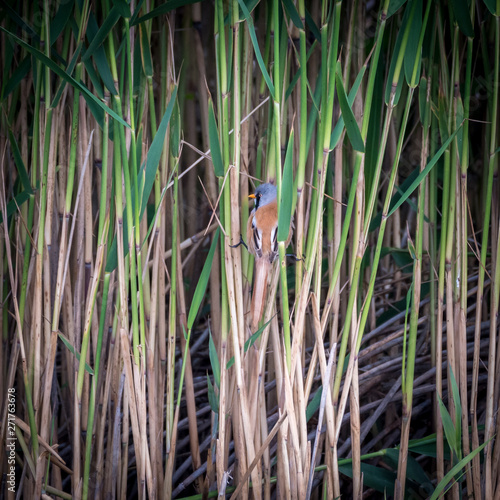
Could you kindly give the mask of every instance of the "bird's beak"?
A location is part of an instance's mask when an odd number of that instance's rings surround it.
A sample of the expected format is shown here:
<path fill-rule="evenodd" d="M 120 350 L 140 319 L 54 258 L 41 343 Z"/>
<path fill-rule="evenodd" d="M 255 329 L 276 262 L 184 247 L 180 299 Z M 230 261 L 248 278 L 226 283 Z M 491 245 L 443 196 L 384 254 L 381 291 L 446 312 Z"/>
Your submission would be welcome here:
<path fill-rule="evenodd" d="M 255 199 L 256 198 L 255 194 L 251 194 L 247 197 L 250 198 Z"/>

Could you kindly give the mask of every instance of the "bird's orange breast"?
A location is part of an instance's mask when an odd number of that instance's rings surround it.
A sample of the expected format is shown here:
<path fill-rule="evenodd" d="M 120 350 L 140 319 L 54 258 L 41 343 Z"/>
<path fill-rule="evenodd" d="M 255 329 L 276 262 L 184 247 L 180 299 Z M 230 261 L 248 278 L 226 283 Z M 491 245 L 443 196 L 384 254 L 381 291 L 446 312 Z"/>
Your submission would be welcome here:
<path fill-rule="evenodd" d="M 247 235 L 250 251 L 258 257 L 267 258 L 272 262 L 276 256 L 277 250 L 277 244 L 276 240 L 278 220 L 277 206 L 277 202 L 274 201 L 266 205 L 260 207 L 254 212 L 250 216 L 247 229 Z"/>

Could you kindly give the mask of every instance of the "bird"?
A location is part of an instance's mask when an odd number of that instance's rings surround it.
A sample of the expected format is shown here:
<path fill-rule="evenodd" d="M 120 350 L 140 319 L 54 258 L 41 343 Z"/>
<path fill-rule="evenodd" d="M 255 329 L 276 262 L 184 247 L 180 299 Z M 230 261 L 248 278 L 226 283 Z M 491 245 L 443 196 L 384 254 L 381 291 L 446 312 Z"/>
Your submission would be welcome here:
<path fill-rule="evenodd" d="M 255 200 L 255 205 L 249 217 L 247 225 L 247 239 L 249 252 L 255 256 L 255 264 L 254 283 L 251 306 L 251 329 L 255 332 L 263 312 L 267 289 L 267 280 L 273 264 L 278 254 L 278 244 L 277 240 L 278 224 L 277 187 L 270 183 L 265 183 L 258 186 L 254 193 L 248 197 Z M 291 230 L 287 241 L 291 240 Z"/>

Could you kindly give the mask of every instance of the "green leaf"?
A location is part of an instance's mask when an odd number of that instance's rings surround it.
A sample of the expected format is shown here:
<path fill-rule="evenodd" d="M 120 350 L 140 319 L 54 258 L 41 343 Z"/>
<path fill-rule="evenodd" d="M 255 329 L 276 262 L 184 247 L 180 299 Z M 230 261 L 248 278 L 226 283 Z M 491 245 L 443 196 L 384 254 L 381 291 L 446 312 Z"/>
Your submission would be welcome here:
<path fill-rule="evenodd" d="M 73 75 L 73 73 L 80 55 L 81 44 L 77 45 L 77 46 L 71 59 L 65 70 L 68 75 Z M 64 79 L 60 79 L 58 86 L 51 104 L 52 107 L 56 107 L 61 99 L 62 95 L 67 83 Z M 102 129 L 104 113 L 102 109 L 98 107 L 93 105 L 93 100 L 90 107 L 95 117 L 96 116 L 92 110 L 93 108 L 97 112 L 98 116 L 103 118 L 98 123 Z"/>
<path fill-rule="evenodd" d="M 427 103 L 427 86 L 428 82 L 426 77 L 421 77 L 418 89 L 418 93 L 419 115 L 421 124 L 424 125 L 426 122 L 426 113 L 428 108 Z"/>
<path fill-rule="evenodd" d="M 295 5 L 291 0 L 283 0 L 283 4 L 285 8 L 285 9 L 293 23 L 298 29 L 304 29 L 304 25 L 302 21 Z"/>
<path fill-rule="evenodd" d="M 131 15 L 130 6 L 127 0 L 113 0 L 113 8 L 117 8 L 122 18 L 130 19 Z"/>
<path fill-rule="evenodd" d="M 38 33 L 9 5 L 9 2 L 2 2 L 2 8 L 7 15 L 7 17 L 11 19 L 21 30 L 25 31 L 29 38 L 38 43 L 40 43 L 40 37 Z"/>
<path fill-rule="evenodd" d="M 201 0 L 170 0 L 160 5 L 148 13 L 139 18 L 134 21 L 131 25 L 136 25 L 153 18 L 164 15 L 171 11 L 183 6 L 197 3 Z"/>
<path fill-rule="evenodd" d="M 275 91 L 274 86 L 268 73 L 264 63 L 258 43 L 252 18 L 243 0 L 238 0 L 238 2 L 247 22 L 249 32 L 254 49 L 255 55 L 265 81 L 268 87 L 270 94 L 273 100 L 275 97 Z"/>
<path fill-rule="evenodd" d="M 218 414 L 219 410 L 219 397 L 215 392 L 214 388 L 210 380 L 210 378 L 207 373 L 208 398 L 211 409 L 214 413 Z"/>
<path fill-rule="evenodd" d="M 451 0 L 451 6 L 457 22 L 460 29 L 465 36 L 473 38 L 474 36 L 474 31 L 469 13 L 470 9 L 469 2 L 462 0 Z"/>
<path fill-rule="evenodd" d="M 211 99 L 209 99 L 208 119 L 209 121 L 208 125 L 209 129 L 209 138 L 210 150 L 215 173 L 217 177 L 224 177 L 224 168 L 217 126 L 214 113 L 213 104 Z"/>
<path fill-rule="evenodd" d="M 394 261 L 399 270 L 406 273 L 412 272 L 413 260 L 407 249 L 402 248 L 390 247 L 382 247 L 381 252 L 381 258 L 390 255 Z M 370 252 L 365 252 L 363 259 L 363 264 L 365 267 L 369 265 L 371 256 Z"/>
<path fill-rule="evenodd" d="M 91 99 L 101 107 L 106 112 L 124 126 L 130 128 L 130 125 L 125 122 L 121 117 L 101 101 L 84 85 L 76 80 L 62 69 L 58 65 L 39 50 L 31 46 L 18 37 L 1 26 L 0 25 L 0 30 L 7 34 L 34 56 L 37 59 L 50 68 L 55 73 L 74 87 L 81 91 L 83 95 Z"/>
<path fill-rule="evenodd" d="M 449 445 L 454 454 L 454 455 L 458 457 L 457 448 L 458 444 L 456 440 L 456 430 L 449 412 L 448 411 L 438 393 L 435 393 L 438 399 L 439 409 L 441 417 L 446 438 Z"/>
<path fill-rule="evenodd" d="M 147 31 L 144 24 L 139 25 L 140 39 L 140 48 L 142 64 L 144 73 L 148 77 L 153 77 L 153 64 L 151 55 L 151 51 L 150 42 L 148 39 Z"/>
<path fill-rule="evenodd" d="M 279 241 L 286 242 L 290 233 L 291 219 L 291 213 L 294 195 L 293 184 L 293 153 L 294 133 L 292 128 L 288 143 L 285 157 L 282 183 L 281 190 L 281 196 L 279 208 L 279 214 L 277 240 Z"/>
<path fill-rule="evenodd" d="M 244 348 L 244 352 L 246 353 L 251 346 L 253 346 L 256 341 L 261 335 L 270 323 L 272 321 L 272 317 L 271 319 L 258 329 L 255 333 L 250 336 L 250 338 L 245 341 Z"/>
<path fill-rule="evenodd" d="M 176 101 L 177 91 L 177 86 L 174 86 L 170 100 L 149 150 L 144 168 L 141 168 L 138 174 L 138 190 L 141 195 L 141 204 L 140 219 L 143 215 L 155 180 L 156 174 L 163 148 L 163 144 L 166 136 L 168 124 Z M 106 263 L 105 272 L 112 272 L 117 266 L 117 251 L 116 234 L 109 251 Z M 125 218 L 123 222 L 124 255 L 128 255 L 128 228 Z M 132 203 L 135 203 L 135 196 L 132 192 Z M 174 171 L 172 170 L 171 177 Z"/>
<path fill-rule="evenodd" d="M 7 219 L 9 219 L 12 214 L 17 212 L 21 205 L 25 203 L 32 195 L 27 193 L 26 191 L 23 191 L 17 195 L 11 200 L 7 204 L 6 210 L 7 212 Z M 4 219 L 3 218 L 3 214 L 0 210 L 0 223 L 2 223 Z"/>
<path fill-rule="evenodd" d="M 455 408 L 456 418 L 455 434 L 455 438 L 457 445 L 456 453 L 458 458 L 461 458 L 462 436 L 461 420 L 462 414 L 462 410 L 459 391 L 457 383 L 452 370 L 451 366 L 449 366 L 451 383 L 453 398 L 453 403 Z"/>
<path fill-rule="evenodd" d="M 180 114 L 180 110 L 178 101 L 176 101 L 173 110 L 170 123 L 170 148 L 171 154 L 173 158 L 179 158 L 180 152 L 181 126 L 180 121 L 181 119 Z M 156 168 L 155 171 L 156 174 Z"/>
<path fill-rule="evenodd" d="M 340 106 L 346 129 L 346 131 L 352 146 L 357 151 L 364 152 L 364 145 L 362 137 L 350 105 L 349 105 L 340 73 L 341 69 L 339 65 L 337 65 L 337 69 L 335 74 L 336 82 L 336 90 Z"/>
<path fill-rule="evenodd" d="M 123 11 L 123 7 L 116 5 L 124 2 L 117 1 L 115 0 L 113 6 L 108 14 L 105 18 L 103 23 L 89 45 L 82 57 L 82 61 L 89 59 L 93 55 L 97 48 L 101 46 L 104 41 L 110 34 L 116 24 L 122 16 Z M 128 8 L 128 16 L 125 17 L 130 17 L 130 11 Z"/>
<path fill-rule="evenodd" d="M 14 136 L 10 127 L 8 133 L 15 165 L 16 165 L 20 179 L 25 191 L 29 195 L 34 194 L 28 174 L 26 168 L 22 159 L 21 154 Z"/>
<path fill-rule="evenodd" d="M 141 11 L 144 0 L 140 0 L 136 3 L 135 8 L 135 9 L 130 19 L 130 26 L 133 26 L 137 24 L 137 20 L 140 12 Z"/>
<path fill-rule="evenodd" d="M 306 23 L 310 30 L 316 40 L 316 41 L 320 42 L 321 40 L 321 34 L 319 29 L 311 15 L 308 10 L 307 8 L 306 10 Z"/>
<path fill-rule="evenodd" d="M 367 67 L 366 65 L 363 65 L 349 93 L 348 98 L 348 102 L 351 109 Z M 338 143 L 342 134 L 344 127 L 344 119 L 343 114 L 339 118 L 339 120 L 335 126 L 331 136 L 330 146 L 330 150 L 334 149 Z"/>
<path fill-rule="evenodd" d="M 415 0 L 416 4 L 415 12 L 413 16 L 413 20 L 410 25 L 409 30 L 409 35 L 403 61 L 406 81 L 409 86 L 414 85 L 419 81 L 421 64 L 420 65 L 421 55 L 421 45 L 419 44 L 422 27 L 422 16 L 423 4 L 422 0 Z M 419 59 L 418 68 L 414 82 L 412 78 L 415 64 L 417 58 Z"/>
<path fill-rule="evenodd" d="M 307 406 L 306 411 L 306 423 L 307 421 L 308 423 L 311 418 L 318 410 L 320 406 L 323 386 L 320 386 L 314 395 L 314 396 Z"/>
<path fill-rule="evenodd" d="M 394 207 L 389 211 L 388 216 L 389 217 L 400 207 L 419 185 L 423 181 L 430 171 L 435 165 L 444 152 L 448 147 L 451 142 L 455 136 L 462 127 L 462 124 L 455 131 L 445 142 L 439 150 L 435 155 L 429 162 L 423 171 L 419 174 L 415 180 L 401 197 Z"/>
<path fill-rule="evenodd" d="M 498 4 L 496 0 L 483 0 L 488 9 L 492 15 L 499 16 L 500 16 L 500 6 L 498 6 L 498 12 L 497 10 L 497 6 Z"/>
<path fill-rule="evenodd" d="M 60 2 L 60 6 L 55 16 L 50 24 L 50 34 L 51 46 L 55 43 L 61 33 L 66 26 L 73 10 L 74 0 L 67 0 L 63 2 Z"/>
<path fill-rule="evenodd" d="M 437 486 L 429 500 L 437 500 L 448 484 L 456 474 L 460 472 L 467 464 L 469 462 L 488 444 L 490 440 L 488 440 L 473 451 L 465 457 L 450 470 L 443 478 Z"/>
<path fill-rule="evenodd" d="M 398 103 L 401 93 L 403 78 L 403 73 L 401 70 L 401 65 L 404 61 L 403 57 L 406 50 L 408 30 L 410 29 L 414 20 L 414 15 L 416 4 L 416 0 L 411 0 L 406 7 L 401 25 L 399 29 L 394 48 L 392 52 L 392 57 L 387 78 L 385 93 L 385 102 L 388 106 L 393 94 L 393 86 L 396 85 L 396 89 L 394 91 L 393 103 L 394 107 Z"/>
<path fill-rule="evenodd" d="M 251 336 L 245 343 L 244 346 L 244 352 L 246 353 L 251 346 L 253 346 L 256 341 L 261 335 L 265 329 L 270 323 L 272 320 L 272 318 L 262 326 L 253 334 Z M 226 367 L 226 369 L 229 369 L 234 363 L 234 356 L 227 362 Z"/>
<path fill-rule="evenodd" d="M 101 43 L 92 54 L 95 65 L 97 74 L 109 91 L 111 95 L 117 95 L 117 90 L 115 84 L 109 65 L 105 50 Z M 99 32 L 99 27 L 93 14 L 90 12 L 86 34 L 90 44 Z M 86 68 L 90 67 L 94 70 L 90 60 L 84 60 Z M 93 81 L 97 78 L 93 77 Z"/>
<path fill-rule="evenodd" d="M 69 340 L 60 333 L 58 333 L 58 337 L 59 337 L 70 352 L 77 358 L 78 362 L 80 362 L 80 354 L 69 341 Z M 94 372 L 90 366 L 85 362 L 85 369 L 90 375 L 94 375 Z"/>
<path fill-rule="evenodd" d="M 407 456 L 407 479 L 413 482 L 414 485 L 423 489 L 424 489 L 428 496 L 433 493 L 433 486 L 431 481 L 417 460 L 409 453 Z M 384 461 L 386 462 L 396 469 L 398 468 L 399 454 L 399 448 L 390 448 L 386 450 Z M 406 485 L 406 489 L 408 490 L 409 485 Z M 413 498 L 410 495 L 409 498 Z"/>
<path fill-rule="evenodd" d="M 365 463 L 361 463 L 361 471 L 363 475 L 363 486 L 372 488 L 381 493 L 385 493 L 389 496 L 393 496 L 394 490 L 394 484 L 397 477 L 396 473 L 380 467 L 376 467 Z M 352 479 L 353 476 L 352 469 L 352 462 L 351 464 L 339 465 L 339 471 Z"/>
<path fill-rule="evenodd" d="M 84 60 L 83 63 L 85 67 L 87 73 L 91 81 L 98 99 L 103 101 L 104 97 L 104 89 L 102 85 L 101 77 L 97 72 L 95 67 L 91 60 Z"/>
<path fill-rule="evenodd" d="M 195 320 L 204 297 L 211 271 L 213 259 L 219 236 L 220 229 L 218 228 L 214 237 L 206 260 L 196 287 L 193 297 L 189 312 L 187 324 L 188 330 L 192 329 Z"/>
<path fill-rule="evenodd" d="M 214 377 L 214 381 L 218 388 L 220 388 L 220 365 L 215 344 L 214 344 L 211 332 L 209 332 L 209 355 L 213 373 Z"/>
<path fill-rule="evenodd" d="M 436 446 L 436 434 L 432 434 L 423 438 L 409 441 L 408 448 L 411 452 L 421 455 L 435 458 L 437 457 Z M 444 443 L 444 459 L 449 461 L 451 455 L 449 447 L 447 443 Z"/>
<path fill-rule="evenodd" d="M 139 173 L 139 186 L 143 193 L 140 216 L 141 218 L 146 208 L 148 198 L 149 198 L 155 179 L 159 163 L 163 150 L 163 146 L 166 135 L 168 125 L 170 121 L 176 101 L 177 93 L 177 86 L 174 86 L 171 97 L 154 138 L 148 152 L 145 167 L 144 186 L 141 185 L 142 172 Z"/>
<path fill-rule="evenodd" d="M 286 89 L 284 102 L 285 101 L 286 102 L 290 96 L 298 81 L 302 74 L 302 68 L 299 68 L 299 69 L 295 74 Z M 317 43 L 315 42 L 314 42 L 307 52 L 306 57 L 306 64 L 308 60 L 309 62 L 310 57 L 314 51 L 316 47 Z"/>
<path fill-rule="evenodd" d="M 396 13 L 407 0 L 391 0 L 389 6 L 387 13 L 386 19 L 389 19 L 392 15 Z"/>
<path fill-rule="evenodd" d="M 14 70 L 10 79 L 5 81 L 6 74 L 4 72 L 4 83 L 2 86 L 2 100 L 6 98 L 21 82 L 26 76 L 31 69 L 31 56 L 27 55 L 22 61 Z"/>

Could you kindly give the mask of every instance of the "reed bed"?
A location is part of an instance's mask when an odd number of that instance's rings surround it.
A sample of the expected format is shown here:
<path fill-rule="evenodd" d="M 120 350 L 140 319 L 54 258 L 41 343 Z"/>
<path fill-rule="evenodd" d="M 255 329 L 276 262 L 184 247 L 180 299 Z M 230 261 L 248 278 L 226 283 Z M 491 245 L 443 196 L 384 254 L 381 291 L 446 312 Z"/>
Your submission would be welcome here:
<path fill-rule="evenodd" d="M 499 388 L 500 215 L 498 101 L 500 74 L 500 2 L 493 0 L 384 0 L 380 2 L 280 0 L 171 0 L 165 3 L 112 1 L 7 2 L 0 5 L 0 135 L 1 411 L 0 498 L 126 499 L 303 498 L 500 498 Z M 252 328 L 250 309 L 255 262 L 243 244 L 251 205 L 248 197 L 262 181 L 276 184 L 278 196 L 277 258 L 269 274 L 264 313 L 257 328 Z M 290 226 L 294 235 L 287 249 Z"/>

